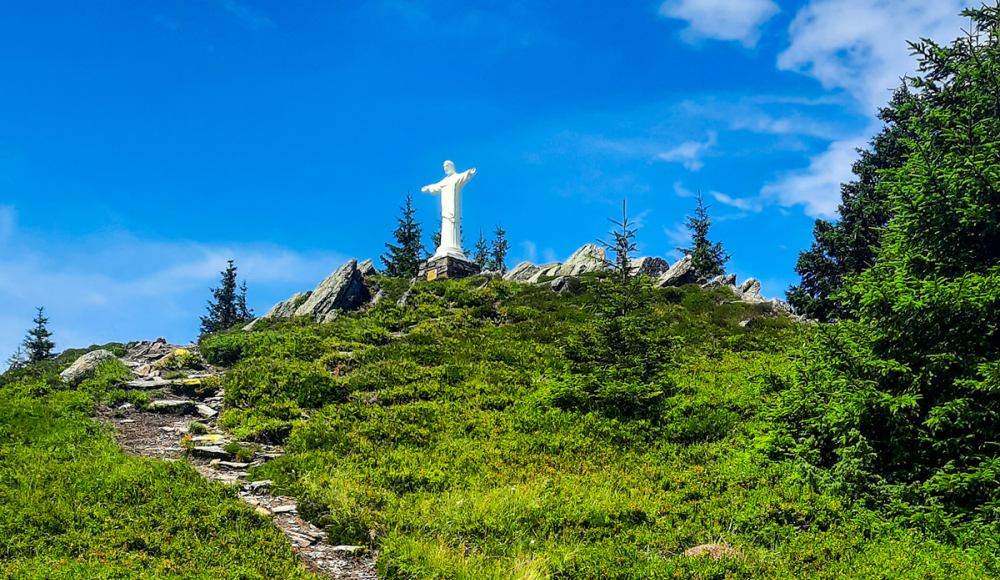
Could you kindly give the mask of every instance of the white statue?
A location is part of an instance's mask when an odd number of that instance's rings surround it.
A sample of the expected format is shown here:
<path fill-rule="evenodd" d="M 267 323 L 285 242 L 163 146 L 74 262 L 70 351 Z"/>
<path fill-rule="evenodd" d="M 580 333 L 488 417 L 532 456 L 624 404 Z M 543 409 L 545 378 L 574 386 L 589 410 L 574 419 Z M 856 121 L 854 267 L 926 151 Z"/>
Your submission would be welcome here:
<path fill-rule="evenodd" d="M 440 193 L 442 205 L 442 220 L 440 244 L 432 258 L 448 256 L 467 260 L 460 244 L 461 218 L 461 195 L 463 186 L 477 173 L 475 168 L 456 174 L 454 163 L 446 160 L 443 165 L 446 177 L 436 184 L 426 186 L 421 189 L 421 192 Z"/>

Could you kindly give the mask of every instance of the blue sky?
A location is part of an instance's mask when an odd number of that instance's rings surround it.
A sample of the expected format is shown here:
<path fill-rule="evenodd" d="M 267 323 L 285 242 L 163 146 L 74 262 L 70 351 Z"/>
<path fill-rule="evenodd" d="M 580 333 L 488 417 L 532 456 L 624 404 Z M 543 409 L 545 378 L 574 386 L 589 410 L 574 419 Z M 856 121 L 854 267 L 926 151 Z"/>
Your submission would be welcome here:
<path fill-rule="evenodd" d="M 164 336 L 177 343 L 195 339 L 207 298 L 230 257 L 249 286 L 248 300 L 259 314 L 296 291 L 310 289 L 347 258 L 378 257 L 409 189 L 429 237 L 440 214 L 437 199 L 418 190 L 440 179 L 443 159 L 479 171 L 465 191 L 463 214 L 468 239 L 502 221 L 513 246 L 509 262 L 564 260 L 579 246 L 604 236 L 624 197 L 638 222 L 641 253 L 676 260 L 693 191 L 703 190 L 717 223 L 711 231 L 733 255 L 729 271 L 762 279 L 765 296 L 780 296 L 793 281 L 797 252 L 810 244 L 813 219 L 833 216 L 855 152 L 879 128 L 873 114 L 914 65 L 904 41 L 924 36 L 948 42 L 960 33 L 962 0 L 673 0 L 646 2 L 374 1 L 317 3 L 255 0 L 32 1 L 0 3 L 0 356 L 11 353 L 30 325 L 34 306 L 46 306 L 59 348 Z"/>

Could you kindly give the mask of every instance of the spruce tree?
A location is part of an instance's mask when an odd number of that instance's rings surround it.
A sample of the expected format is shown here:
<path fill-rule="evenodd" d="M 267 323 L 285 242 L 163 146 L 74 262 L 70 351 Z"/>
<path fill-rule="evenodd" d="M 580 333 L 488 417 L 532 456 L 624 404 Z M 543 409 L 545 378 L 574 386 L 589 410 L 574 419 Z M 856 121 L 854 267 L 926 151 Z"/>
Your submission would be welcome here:
<path fill-rule="evenodd" d="M 696 272 L 708 278 L 726 273 L 724 267 L 730 256 L 723 248 L 721 242 L 713 243 L 708 239 L 709 230 L 712 223 L 708 213 L 709 206 L 704 205 L 702 194 L 699 189 L 697 197 L 697 205 L 694 216 L 688 216 L 685 226 L 691 233 L 692 248 L 676 248 L 692 258 L 692 264 Z"/>
<path fill-rule="evenodd" d="M 237 286 L 237 269 L 233 260 L 229 260 L 226 270 L 220 273 L 222 277 L 221 284 L 218 288 L 211 289 L 214 300 L 210 300 L 207 307 L 208 315 L 201 317 L 201 334 L 223 331 L 237 325 L 245 324 L 253 320 L 253 311 L 248 309 L 246 303 L 246 282 Z"/>
<path fill-rule="evenodd" d="M 847 278 L 858 275 L 873 264 L 881 243 L 883 231 L 890 218 L 887 189 L 878 187 L 886 171 L 902 167 L 906 160 L 907 150 L 903 140 L 915 137 L 907 128 L 908 119 L 916 113 L 915 98 L 905 85 L 896 91 L 888 106 L 880 109 L 878 116 L 886 125 L 872 140 L 870 150 L 859 150 L 860 158 L 852 165 L 852 172 L 857 176 L 856 180 L 841 185 L 841 203 L 838 209 L 839 220 L 834 223 L 821 219 L 816 220 L 814 228 L 814 241 L 810 249 L 800 253 L 795 270 L 801 277 L 800 284 L 790 287 L 786 293 L 789 303 L 806 316 L 822 321 L 849 318 L 853 316 L 845 301 L 839 296 Z"/>
<path fill-rule="evenodd" d="M 412 278 L 417 275 L 424 250 L 421 240 L 422 232 L 421 224 L 414 219 L 415 210 L 412 206 L 412 198 L 408 190 L 405 207 L 401 207 L 402 216 L 397 218 L 398 226 L 393 235 L 396 244 L 385 243 L 388 251 L 380 258 L 385 267 L 385 276 L 389 277 Z"/>
<path fill-rule="evenodd" d="M 499 223 L 494 232 L 495 239 L 492 241 L 491 246 L 487 269 L 498 273 L 502 275 L 507 273 L 506 258 L 509 248 L 509 243 L 506 239 L 506 232 Z"/>
<path fill-rule="evenodd" d="M 23 345 L 19 345 L 16 351 L 5 361 L 7 366 L 5 373 L 6 372 L 15 371 L 25 367 L 28 361 L 28 355 Z"/>
<path fill-rule="evenodd" d="M 878 185 L 891 213 L 872 267 L 850 280 L 841 296 L 857 316 L 831 327 L 821 326 L 801 358 L 803 366 L 773 418 L 788 431 L 779 435 L 789 451 L 828 470 L 842 488 L 872 502 L 894 503 L 894 511 L 918 523 L 936 522 L 945 527 L 971 521 L 994 526 L 999 519 L 1000 489 L 995 484 L 1000 457 L 995 435 L 1000 432 L 1000 239 L 1000 104 L 997 82 L 1000 66 L 1000 8 L 986 7 L 962 11 L 974 23 L 970 33 L 947 46 L 924 40 L 910 45 L 917 57 L 919 76 L 907 79 L 918 98 L 908 106 L 906 160 L 899 169 L 886 171 Z"/>
<path fill-rule="evenodd" d="M 48 330 L 46 326 L 49 320 L 44 314 L 44 307 L 38 307 L 36 316 L 33 320 L 36 326 L 32 329 L 28 331 L 27 335 L 23 342 L 23 346 L 27 353 L 27 358 L 29 363 L 35 363 L 52 358 L 52 351 L 55 347 L 55 343 L 49 339 L 53 334 Z"/>
<path fill-rule="evenodd" d="M 489 261 L 489 253 L 490 249 L 489 244 L 486 240 L 483 235 L 482 229 L 480 227 L 480 233 L 479 238 L 474 248 L 473 255 L 473 261 L 482 268 L 485 269 Z"/>

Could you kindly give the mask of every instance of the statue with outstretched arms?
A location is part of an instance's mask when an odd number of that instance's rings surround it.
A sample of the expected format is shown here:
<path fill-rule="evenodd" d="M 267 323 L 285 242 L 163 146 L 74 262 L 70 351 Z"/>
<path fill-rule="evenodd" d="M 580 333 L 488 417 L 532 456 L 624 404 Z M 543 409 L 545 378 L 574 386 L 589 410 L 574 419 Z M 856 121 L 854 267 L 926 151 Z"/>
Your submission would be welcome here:
<path fill-rule="evenodd" d="M 475 168 L 460 173 L 456 173 L 454 163 L 446 160 L 443 165 L 446 176 L 440 182 L 425 186 L 420 191 L 435 194 L 441 194 L 442 214 L 441 239 L 440 244 L 432 258 L 447 256 L 455 257 L 467 261 L 460 244 L 461 220 L 461 197 L 463 186 L 477 173 Z"/>

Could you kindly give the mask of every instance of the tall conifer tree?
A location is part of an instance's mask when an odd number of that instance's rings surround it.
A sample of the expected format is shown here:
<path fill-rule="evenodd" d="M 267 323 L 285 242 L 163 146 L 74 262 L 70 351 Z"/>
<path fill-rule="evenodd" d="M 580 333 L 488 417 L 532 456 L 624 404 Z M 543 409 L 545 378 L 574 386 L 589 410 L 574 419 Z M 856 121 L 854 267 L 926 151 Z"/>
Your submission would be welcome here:
<path fill-rule="evenodd" d="M 506 238 L 506 233 L 501 224 L 499 224 L 494 231 L 495 239 L 491 242 L 490 256 L 487 269 L 505 275 L 507 271 L 506 258 L 509 248 L 509 243 Z"/>
<path fill-rule="evenodd" d="M 473 252 L 473 261 L 482 268 L 486 268 L 489 261 L 490 248 L 489 244 L 483 235 L 482 229 L 480 227 L 479 238 Z"/>
<path fill-rule="evenodd" d="M 239 324 L 245 324 L 253 320 L 253 311 L 247 308 L 246 301 L 246 282 L 237 286 L 237 269 L 233 260 L 229 260 L 226 270 L 221 272 L 222 278 L 220 287 L 212 289 L 214 301 L 210 300 L 207 307 L 208 315 L 201 317 L 201 330 L 202 334 L 223 331 Z"/>
<path fill-rule="evenodd" d="M 47 328 L 48 318 L 44 316 L 44 307 L 38 307 L 36 316 L 33 320 L 36 326 L 28 331 L 27 335 L 23 343 L 23 347 L 27 352 L 28 363 L 35 363 L 52 358 L 52 351 L 55 347 L 55 343 L 49 338 L 53 335 Z"/>
<path fill-rule="evenodd" d="M 691 233 L 692 248 L 676 248 L 692 258 L 692 264 L 695 270 L 703 276 L 710 278 L 725 273 L 725 264 L 731 257 L 723 248 L 721 242 L 712 243 L 707 237 L 712 223 L 708 213 L 708 206 L 704 204 L 702 195 L 699 189 L 697 196 L 697 205 L 693 216 L 688 216 L 685 226 Z"/>
<path fill-rule="evenodd" d="M 385 276 L 392 277 L 411 278 L 417 275 L 420 263 L 424 253 L 424 248 L 421 240 L 422 236 L 421 224 L 414 219 L 415 211 L 412 205 L 412 198 L 408 190 L 405 207 L 399 208 L 403 212 L 401 217 L 397 218 L 398 226 L 393 235 L 396 244 L 386 243 L 388 251 L 380 258 L 385 267 Z"/>

